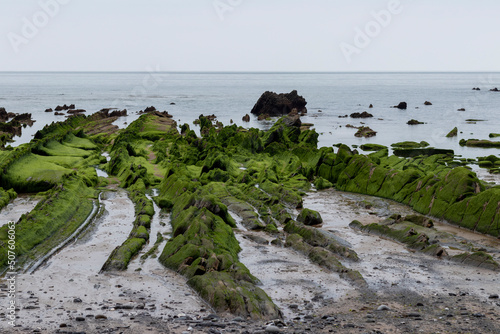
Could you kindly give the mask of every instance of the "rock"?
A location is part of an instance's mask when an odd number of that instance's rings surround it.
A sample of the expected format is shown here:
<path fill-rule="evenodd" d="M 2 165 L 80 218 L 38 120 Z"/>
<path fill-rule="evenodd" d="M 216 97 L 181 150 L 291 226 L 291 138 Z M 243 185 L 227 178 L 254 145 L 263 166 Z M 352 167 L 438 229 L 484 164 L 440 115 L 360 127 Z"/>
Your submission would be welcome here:
<path fill-rule="evenodd" d="M 259 99 L 252 109 L 251 113 L 256 115 L 267 114 L 272 117 L 275 116 L 282 116 L 290 113 L 293 109 L 297 109 L 297 113 L 303 113 L 307 112 L 306 104 L 307 104 L 306 100 L 302 96 L 298 95 L 297 91 L 293 89 L 293 91 L 287 94 L 282 93 L 278 94 L 274 92 L 267 91 L 261 95 Z"/>
<path fill-rule="evenodd" d="M 176 105 L 176 103 L 172 102 L 171 101 L 170 105 Z"/>
<path fill-rule="evenodd" d="M 269 114 L 260 114 L 258 117 L 258 121 L 265 120 L 271 117 L 270 116 Z"/>
<path fill-rule="evenodd" d="M 63 107 L 58 105 L 54 110 L 57 111 L 63 111 Z"/>
<path fill-rule="evenodd" d="M 393 154 L 399 157 L 415 157 L 421 155 L 429 156 L 439 154 L 453 155 L 455 150 L 447 149 L 425 148 L 408 148 L 406 149 L 394 149 Z"/>
<path fill-rule="evenodd" d="M 66 328 L 67 326 L 67 324 L 63 323 L 62 323 L 58 326 L 61 328 Z"/>
<path fill-rule="evenodd" d="M 357 113 L 353 113 L 349 116 L 352 118 L 368 118 L 373 117 L 373 115 L 365 111 L 361 113 L 355 112 Z"/>
<path fill-rule="evenodd" d="M 156 111 L 156 108 L 153 106 L 145 108 L 144 112 L 146 113 Z"/>
<path fill-rule="evenodd" d="M 494 141 L 484 140 L 472 139 L 464 140 L 466 139 L 461 139 L 459 143 L 462 146 L 473 147 L 494 148 L 500 148 L 500 142 Z"/>
<path fill-rule="evenodd" d="M 51 108 L 47 109 L 46 108 L 45 112 L 53 112 L 53 109 Z"/>
<path fill-rule="evenodd" d="M 406 123 L 409 125 L 413 125 L 424 124 L 424 122 L 421 122 L 417 120 L 413 119 L 410 120 Z"/>
<path fill-rule="evenodd" d="M 266 327 L 265 332 L 268 333 L 279 333 L 281 331 L 278 327 L 273 325 L 270 325 Z"/>
<path fill-rule="evenodd" d="M 72 301 L 75 303 L 82 303 L 82 300 L 80 298 L 76 298 Z"/>
<path fill-rule="evenodd" d="M 55 111 L 54 115 L 66 115 L 64 113 L 56 112 Z"/>
<path fill-rule="evenodd" d="M 386 305 L 380 305 L 377 309 L 377 311 L 390 311 L 391 309 Z"/>
<path fill-rule="evenodd" d="M 77 317 L 74 319 L 78 322 L 82 322 L 85 321 L 85 318 L 83 317 Z"/>
<path fill-rule="evenodd" d="M 457 109 L 457 111 L 466 111 L 466 109 L 464 108 L 461 108 Z"/>
<path fill-rule="evenodd" d="M 375 136 L 377 132 L 366 126 L 363 126 L 359 127 L 357 132 L 355 134 L 356 137 L 363 137 L 368 138 L 366 137 L 371 137 Z"/>
<path fill-rule="evenodd" d="M 480 91 L 480 88 L 478 87 L 474 87 L 476 88 L 472 88 L 472 90 Z"/>
<path fill-rule="evenodd" d="M 243 115 L 242 121 L 246 122 L 250 122 L 250 117 L 247 113 L 244 117 Z"/>
<path fill-rule="evenodd" d="M 456 126 L 454 129 L 449 132 L 449 133 L 445 136 L 449 138 L 453 137 L 456 137 L 458 133 L 458 129 Z"/>
<path fill-rule="evenodd" d="M 426 101 L 425 100 L 424 105 L 432 105 L 432 103 L 428 101 Z"/>
<path fill-rule="evenodd" d="M 373 104 L 371 104 L 370 103 L 369 108 L 373 108 Z"/>
<path fill-rule="evenodd" d="M 311 226 L 312 225 L 319 225 L 323 223 L 323 220 L 319 212 L 305 208 L 298 214 L 297 220 L 305 225 Z"/>
<path fill-rule="evenodd" d="M 405 102 L 401 102 L 396 106 L 393 107 L 396 108 L 403 110 L 406 110 L 407 108 L 407 103 Z"/>
<path fill-rule="evenodd" d="M 72 104 L 69 106 L 68 107 L 69 110 L 76 109 L 75 104 Z"/>
<path fill-rule="evenodd" d="M 490 89 L 490 91 L 495 92 L 499 92 L 500 90 L 499 89 L 495 87 L 496 88 Z"/>
<path fill-rule="evenodd" d="M 489 296 L 489 299 L 499 299 L 499 295 L 497 294 L 493 294 Z"/>
<path fill-rule="evenodd" d="M 95 318 L 97 320 L 107 320 L 107 317 L 104 315 L 96 315 Z"/>
<path fill-rule="evenodd" d="M 71 109 L 66 112 L 69 114 L 77 114 L 86 112 L 86 110 L 82 109 Z"/>

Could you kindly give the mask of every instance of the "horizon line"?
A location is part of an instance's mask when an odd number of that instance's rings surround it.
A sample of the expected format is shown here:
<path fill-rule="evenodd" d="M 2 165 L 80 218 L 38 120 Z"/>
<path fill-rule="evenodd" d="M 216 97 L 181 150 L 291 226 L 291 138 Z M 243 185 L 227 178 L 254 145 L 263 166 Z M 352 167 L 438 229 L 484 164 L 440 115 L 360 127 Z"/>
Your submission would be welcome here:
<path fill-rule="evenodd" d="M 403 74 L 407 73 L 416 74 L 442 74 L 465 73 L 500 73 L 500 70 L 486 71 L 475 71 L 471 70 L 455 71 L 419 71 L 415 70 L 405 71 L 369 71 L 371 70 L 363 71 L 243 71 L 216 71 L 212 70 L 188 71 L 145 71 L 123 70 L 112 70 L 108 71 L 102 70 L 90 70 L 86 71 L 80 70 L 56 71 L 40 70 L 18 70 L 20 71 L 12 70 L 0 70 L 0 73 L 159 73 L 170 74 L 168 73 L 177 74 Z"/>

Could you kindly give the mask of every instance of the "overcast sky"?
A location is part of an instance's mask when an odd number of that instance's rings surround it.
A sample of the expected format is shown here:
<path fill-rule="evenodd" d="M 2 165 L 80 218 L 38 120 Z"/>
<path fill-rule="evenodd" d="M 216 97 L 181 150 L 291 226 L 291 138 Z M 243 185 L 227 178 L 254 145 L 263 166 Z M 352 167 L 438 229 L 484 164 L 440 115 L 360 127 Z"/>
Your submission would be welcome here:
<path fill-rule="evenodd" d="M 500 30 L 497 23 L 500 12 L 500 0 L 381 0 L 99 0 L 0 0 L 0 71 L 145 71 L 152 68 L 163 71 L 500 71 Z"/>

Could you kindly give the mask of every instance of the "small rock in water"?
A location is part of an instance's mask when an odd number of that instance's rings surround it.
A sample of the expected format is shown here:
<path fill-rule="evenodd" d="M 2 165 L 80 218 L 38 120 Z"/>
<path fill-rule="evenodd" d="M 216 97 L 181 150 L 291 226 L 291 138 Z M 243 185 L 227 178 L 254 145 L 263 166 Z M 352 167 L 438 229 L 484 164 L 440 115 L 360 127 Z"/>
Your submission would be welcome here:
<path fill-rule="evenodd" d="M 390 311 L 391 309 L 386 305 L 380 305 L 377 309 L 377 311 Z"/>
<path fill-rule="evenodd" d="M 80 298 L 76 298 L 72 301 L 75 303 L 82 303 L 82 300 Z"/>
<path fill-rule="evenodd" d="M 499 295 L 497 294 L 493 294 L 489 296 L 489 299 L 499 299 Z"/>
<path fill-rule="evenodd" d="M 85 318 L 83 317 L 76 317 L 75 320 L 79 322 L 81 322 L 85 321 Z"/>

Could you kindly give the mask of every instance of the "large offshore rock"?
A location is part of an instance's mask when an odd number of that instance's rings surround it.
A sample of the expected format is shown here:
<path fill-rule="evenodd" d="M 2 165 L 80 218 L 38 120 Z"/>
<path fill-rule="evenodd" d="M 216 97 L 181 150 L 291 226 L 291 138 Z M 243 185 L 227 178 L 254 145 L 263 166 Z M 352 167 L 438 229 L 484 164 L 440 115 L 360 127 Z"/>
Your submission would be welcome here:
<path fill-rule="evenodd" d="M 289 113 L 294 109 L 296 109 L 298 113 L 303 113 L 307 112 L 306 104 L 307 104 L 306 100 L 302 96 L 298 95 L 297 91 L 293 90 L 292 92 L 288 93 L 284 93 L 278 94 L 274 92 L 267 91 L 263 93 L 257 102 L 252 109 L 251 113 L 257 115 L 281 116 L 285 115 Z"/>

